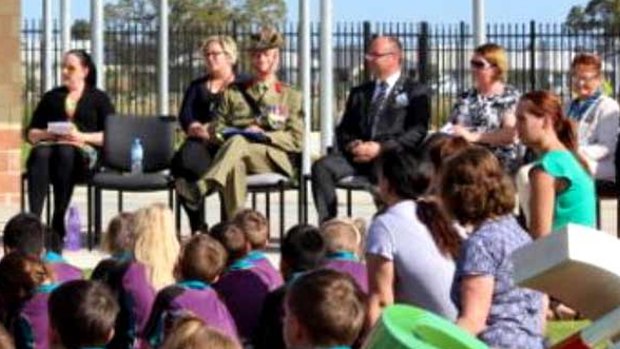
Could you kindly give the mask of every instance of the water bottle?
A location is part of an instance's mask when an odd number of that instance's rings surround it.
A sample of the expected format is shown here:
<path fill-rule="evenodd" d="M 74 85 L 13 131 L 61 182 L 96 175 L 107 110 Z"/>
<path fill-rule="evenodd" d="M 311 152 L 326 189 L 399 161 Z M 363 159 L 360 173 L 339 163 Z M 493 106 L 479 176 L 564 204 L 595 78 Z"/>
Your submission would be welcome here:
<path fill-rule="evenodd" d="M 135 138 L 133 141 L 130 152 L 131 172 L 135 174 L 143 172 L 143 159 L 144 153 L 142 144 L 140 138 Z"/>
<path fill-rule="evenodd" d="M 70 206 L 66 219 L 65 226 L 66 227 L 65 244 L 64 244 L 66 249 L 72 251 L 79 250 L 81 246 L 81 222 L 78 209 L 74 206 Z"/>

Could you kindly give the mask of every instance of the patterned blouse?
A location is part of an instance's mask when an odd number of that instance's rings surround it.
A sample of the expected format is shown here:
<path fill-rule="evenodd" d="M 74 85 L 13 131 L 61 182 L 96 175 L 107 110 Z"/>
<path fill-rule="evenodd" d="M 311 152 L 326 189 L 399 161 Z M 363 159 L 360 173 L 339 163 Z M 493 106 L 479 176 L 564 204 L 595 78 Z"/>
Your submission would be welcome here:
<path fill-rule="evenodd" d="M 494 286 L 491 305 L 487 319 L 485 330 L 479 334 L 479 338 L 491 347 L 507 349 L 535 349 L 544 348 L 544 340 L 542 334 L 542 293 L 516 286 L 513 279 L 514 267 L 510 258 L 513 251 L 531 242 L 531 238 L 520 226 L 511 214 L 494 219 L 486 220 L 463 244 L 457 263 L 457 268 L 452 290 L 452 298 L 457 307 L 461 308 L 460 291 L 463 278 L 469 276 L 488 276 L 493 278 Z"/>
<path fill-rule="evenodd" d="M 505 116 L 510 113 L 514 113 L 518 101 L 520 97 L 520 93 L 512 85 L 505 85 L 504 91 L 501 95 L 485 96 L 481 95 L 476 89 L 471 89 L 461 94 L 454 106 L 450 120 L 454 124 L 459 124 L 469 128 L 472 132 L 487 132 L 501 129 Z M 506 169 L 511 173 L 515 173 L 519 165 L 517 146 L 515 142 L 514 144 L 502 146 L 488 146 L 492 152 L 496 155 Z"/>

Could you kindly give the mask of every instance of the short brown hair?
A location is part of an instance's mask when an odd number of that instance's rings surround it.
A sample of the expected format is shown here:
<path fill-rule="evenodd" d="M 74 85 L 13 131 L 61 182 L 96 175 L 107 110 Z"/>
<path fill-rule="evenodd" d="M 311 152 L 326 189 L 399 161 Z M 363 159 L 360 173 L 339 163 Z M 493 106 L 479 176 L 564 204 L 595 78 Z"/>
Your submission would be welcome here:
<path fill-rule="evenodd" d="M 425 144 L 425 151 L 429 159 L 433 165 L 436 171 L 440 169 L 443 163 L 447 158 L 461 150 L 467 148 L 471 144 L 461 136 L 455 136 L 442 133 L 436 133 L 429 137 Z"/>
<path fill-rule="evenodd" d="M 199 280 L 207 282 L 213 282 L 223 271 L 226 264 L 227 254 L 223 246 L 216 240 L 205 234 L 198 234 L 190 239 L 183 248 L 177 269 L 183 280 Z"/>
<path fill-rule="evenodd" d="M 110 221 L 103 239 L 102 246 L 105 251 L 111 254 L 128 251 L 132 251 L 135 240 L 134 225 L 133 226 L 134 213 L 121 212 Z"/>
<path fill-rule="evenodd" d="M 362 235 L 353 220 L 347 219 L 336 218 L 327 221 L 320 226 L 320 230 L 326 244 L 327 253 L 334 253 L 340 251 L 344 251 L 358 253 L 361 243 Z"/>
<path fill-rule="evenodd" d="M 599 75 L 602 69 L 602 62 L 599 56 L 595 54 L 589 53 L 578 53 L 573 59 L 571 65 L 572 70 L 579 66 L 585 66 L 593 68 Z"/>
<path fill-rule="evenodd" d="M 262 249 L 267 245 L 269 238 L 269 224 L 265 216 L 259 212 L 251 209 L 244 209 L 236 213 L 232 220 L 232 224 L 236 225 L 241 229 L 252 246 L 252 249 Z"/>
<path fill-rule="evenodd" d="M 351 276 L 337 271 L 325 269 L 320 269 L 302 275 L 292 283 L 285 299 L 286 309 L 294 315 L 306 331 L 312 346 L 323 346 L 352 345 L 358 337 L 364 324 L 366 310 L 364 294 Z"/>
<path fill-rule="evenodd" d="M 184 316 L 175 321 L 169 335 L 165 339 L 162 348 L 167 349 L 185 349 L 189 348 L 196 349 L 209 349 L 213 348 L 224 349 L 241 349 L 240 345 L 228 336 L 218 331 L 207 326 L 200 318 L 193 316 Z"/>
<path fill-rule="evenodd" d="M 53 291 L 48 302 L 49 319 L 51 328 L 58 333 L 60 340 L 64 348 L 79 348 L 103 346 L 108 343 L 110 334 L 114 331 L 116 319 L 120 309 L 116 298 L 106 285 L 97 281 L 79 280 L 74 280 L 63 284 Z"/>
<path fill-rule="evenodd" d="M 509 67 L 506 53 L 505 49 L 501 46 L 497 44 L 492 43 L 488 43 L 477 47 L 474 52 L 482 57 L 497 69 L 498 72 L 495 77 L 495 81 L 506 81 Z"/>
<path fill-rule="evenodd" d="M 224 231 L 221 237 L 221 242 L 224 247 L 228 253 L 229 260 L 234 260 L 245 256 L 247 252 L 246 249 L 249 242 L 246 235 L 244 233 L 241 228 L 234 224 L 230 224 Z"/>
<path fill-rule="evenodd" d="M 442 171 L 440 192 L 445 205 L 458 221 L 464 224 L 472 224 L 476 225 L 490 218 L 502 216 L 511 213 L 515 205 L 515 190 L 511 180 L 507 176 L 498 160 L 488 149 L 478 146 L 472 146 L 459 152 L 447 160 Z"/>

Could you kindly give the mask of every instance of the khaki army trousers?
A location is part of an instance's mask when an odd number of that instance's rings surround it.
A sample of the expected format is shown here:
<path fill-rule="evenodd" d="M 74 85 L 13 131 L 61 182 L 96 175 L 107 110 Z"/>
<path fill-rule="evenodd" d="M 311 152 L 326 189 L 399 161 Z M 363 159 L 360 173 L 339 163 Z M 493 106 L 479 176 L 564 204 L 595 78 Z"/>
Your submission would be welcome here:
<path fill-rule="evenodd" d="M 246 179 L 248 174 L 255 174 L 271 172 L 277 172 L 291 176 L 292 166 L 284 151 L 266 144 L 249 142 L 243 136 L 234 136 L 226 141 L 219 150 L 203 179 L 206 183 L 207 190 L 212 189 L 218 189 L 222 191 L 225 211 L 229 219 L 245 204 L 247 189 Z M 217 188 L 212 187 L 214 184 Z"/>

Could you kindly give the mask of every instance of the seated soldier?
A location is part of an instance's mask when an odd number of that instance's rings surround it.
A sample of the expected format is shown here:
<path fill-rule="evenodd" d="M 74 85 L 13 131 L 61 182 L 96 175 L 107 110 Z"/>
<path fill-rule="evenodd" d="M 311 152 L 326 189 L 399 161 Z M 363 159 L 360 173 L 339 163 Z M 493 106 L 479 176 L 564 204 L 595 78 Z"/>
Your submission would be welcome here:
<path fill-rule="evenodd" d="M 275 172 L 292 177 L 295 171 L 289 155 L 301 153 L 303 138 L 303 123 L 301 94 L 293 88 L 279 81 L 276 75 L 279 65 L 279 50 L 283 45 L 283 37 L 278 33 L 269 29 L 265 29 L 251 37 L 250 47 L 251 65 L 254 77 L 246 84 L 232 85 L 224 92 L 223 99 L 216 111 L 216 118 L 213 123 L 211 140 L 222 144 L 206 173 L 200 181 L 177 185 L 178 193 L 190 204 L 199 205 L 200 199 L 206 192 L 216 189 L 223 191 L 223 203 L 229 220 L 244 203 L 246 198 L 246 174 Z"/>

